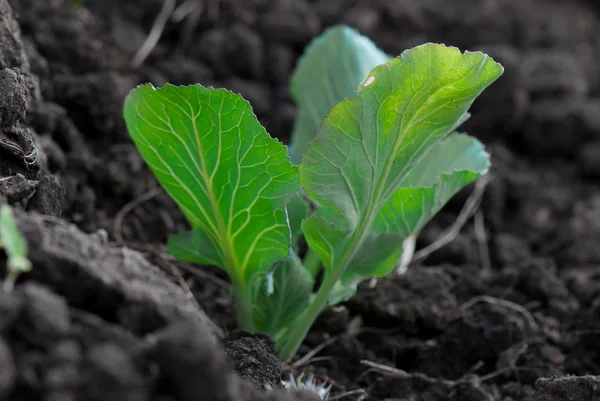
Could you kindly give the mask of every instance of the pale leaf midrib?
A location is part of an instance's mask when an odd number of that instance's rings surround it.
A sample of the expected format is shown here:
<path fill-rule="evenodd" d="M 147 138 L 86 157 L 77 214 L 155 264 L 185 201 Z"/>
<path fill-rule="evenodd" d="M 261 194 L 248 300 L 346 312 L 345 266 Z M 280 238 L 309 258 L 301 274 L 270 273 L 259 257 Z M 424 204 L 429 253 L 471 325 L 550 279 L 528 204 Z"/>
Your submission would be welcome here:
<path fill-rule="evenodd" d="M 194 88 L 198 105 L 198 110 L 196 110 L 189 100 L 185 98 L 177 91 L 171 91 L 177 96 L 190 108 L 187 112 L 182 106 L 166 97 L 162 98 L 181 110 L 184 115 L 191 120 L 193 131 L 191 134 L 196 145 L 196 154 L 200 162 L 200 166 L 196 163 L 196 159 L 187 144 L 175 131 L 169 123 L 173 135 L 178 138 L 186 150 L 192 162 L 204 183 L 211 208 L 216 225 L 213 229 L 214 235 L 219 238 L 220 245 L 223 255 L 223 268 L 231 274 L 239 274 L 238 264 L 236 256 L 233 252 L 217 202 L 211 180 L 208 174 L 207 163 L 200 142 L 200 134 L 197 124 L 197 119 L 202 112 L 202 103 L 201 98 L 205 98 L 210 106 L 210 98 L 211 94 L 205 94 L 198 88 Z M 218 126 L 209 128 L 220 133 L 222 124 L 221 117 L 221 113 L 218 113 Z M 219 96 L 221 110 L 225 100 L 223 96 Z M 209 214 L 204 214 L 209 222 L 211 220 Z"/>
<path fill-rule="evenodd" d="M 179 183 L 180 187 L 186 191 L 191 199 L 194 199 L 194 202 L 201 212 L 207 217 L 207 221 L 210 222 L 208 218 L 208 214 L 204 211 L 204 207 L 199 203 L 197 198 L 190 189 L 178 176 L 163 158 L 155 147 L 150 144 L 142 133 L 138 130 L 138 137 L 148 149 L 152 151 L 162 164 L 168 171 L 171 177 L 173 177 Z M 143 113 L 140 113 L 137 107 L 137 104 L 134 104 L 134 108 L 138 117 L 142 120 L 149 126 L 160 131 L 163 131 L 167 133 L 174 134 L 174 131 L 169 123 L 167 123 L 161 119 L 147 102 L 145 98 L 142 98 L 149 110 L 161 121 L 171 129 L 170 131 L 156 126 L 143 117 Z M 197 224 L 206 230 L 209 227 L 202 227 L 203 225 L 196 217 Z M 179 136 L 175 134 L 174 136 L 185 146 L 185 144 Z M 195 213 L 190 213 L 188 208 L 188 214 L 194 217 Z M 179 204 L 186 210 L 182 203 Z"/>
<path fill-rule="evenodd" d="M 197 148 L 202 168 L 201 175 L 207 187 L 210 202 L 217 225 L 218 230 L 218 234 L 223 251 L 225 260 L 223 260 L 226 269 L 230 275 L 238 275 L 240 274 L 237 256 L 233 251 L 230 239 L 227 232 L 225 223 L 221 214 L 220 209 L 215 196 L 211 177 L 208 176 L 208 171 L 205 156 L 202 150 L 199 137 L 199 133 L 197 125 L 197 118 L 201 112 L 201 108 L 192 121 Z M 214 130 L 218 133 L 220 144 L 220 136 L 222 124 L 222 117 L 221 112 L 224 102 L 224 98 L 220 97 L 220 108 L 217 119 L 218 123 Z M 193 106 L 188 102 L 191 110 L 193 113 Z M 220 159 L 220 148 L 217 159 Z M 198 100 L 200 100 L 200 94 L 198 94 Z M 235 201 L 232 198 L 231 202 Z M 210 98 L 208 101 L 210 105 Z"/>

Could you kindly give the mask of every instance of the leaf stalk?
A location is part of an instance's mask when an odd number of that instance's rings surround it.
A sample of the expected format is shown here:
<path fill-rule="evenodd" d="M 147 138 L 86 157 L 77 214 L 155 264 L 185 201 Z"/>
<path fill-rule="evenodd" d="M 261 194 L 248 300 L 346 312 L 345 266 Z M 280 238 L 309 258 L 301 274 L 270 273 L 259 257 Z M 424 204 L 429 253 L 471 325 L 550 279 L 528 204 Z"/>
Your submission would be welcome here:
<path fill-rule="evenodd" d="M 312 248 L 308 248 L 307 252 L 304 258 L 303 263 L 306 269 L 309 271 L 314 279 L 317 275 L 321 267 L 321 260 L 319 256 Z"/>
<path fill-rule="evenodd" d="M 348 244 L 343 256 L 340 261 L 325 277 L 323 282 L 308 308 L 302 316 L 292 327 L 286 336 L 287 340 L 280 350 L 280 356 L 283 361 L 289 361 L 296 353 L 314 322 L 318 316 L 328 304 L 329 297 L 335 285 L 349 266 L 357 251 L 361 246 L 365 239 L 375 215 L 371 212 L 372 216 L 364 219 L 362 225 L 354 232 L 352 240 Z"/>
<path fill-rule="evenodd" d="M 236 274 L 232 273 L 231 276 L 233 296 L 234 296 L 236 308 L 236 316 L 239 326 L 249 332 L 254 332 L 255 328 L 253 316 L 253 302 L 251 288 L 240 278 Z M 236 270 L 232 270 L 233 273 Z"/>

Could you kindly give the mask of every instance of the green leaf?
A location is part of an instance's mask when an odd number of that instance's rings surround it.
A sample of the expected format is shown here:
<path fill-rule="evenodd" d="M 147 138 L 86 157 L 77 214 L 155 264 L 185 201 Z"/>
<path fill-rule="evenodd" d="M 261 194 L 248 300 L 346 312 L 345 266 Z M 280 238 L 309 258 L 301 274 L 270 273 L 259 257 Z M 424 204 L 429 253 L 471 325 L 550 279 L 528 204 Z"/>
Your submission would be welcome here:
<path fill-rule="evenodd" d="M 328 304 L 335 304 L 347 300 L 355 294 L 357 285 L 367 276 L 383 276 L 391 271 L 402 255 L 402 237 L 395 233 L 383 233 L 369 232 L 365 237 L 361 245 L 356 247 L 345 271 L 339 277 L 328 299 Z M 322 259 L 328 274 L 332 274 L 332 270 L 340 260 L 340 255 L 348 244 L 349 234 L 326 222 L 321 217 L 312 216 L 303 223 L 304 232 L 310 246 Z"/>
<path fill-rule="evenodd" d="M 337 26 L 328 29 L 320 36 L 313 40 L 305 50 L 304 54 L 300 59 L 291 79 L 290 87 L 292 96 L 298 107 L 289 153 L 294 163 L 299 163 L 301 156 L 307 148 L 309 142 L 314 138 L 319 127 L 324 118 L 338 102 L 354 96 L 358 86 L 375 66 L 386 62 L 392 58 L 383 52 L 369 39 L 350 27 L 344 26 Z"/>
<path fill-rule="evenodd" d="M 169 251 L 176 259 L 193 263 L 204 265 L 210 265 L 219 266 L 223 257 L 220 253 L 220 248 L 218 244 L 214 243 L 213 239 L 203 232 L 197 229 L 194 229 L 189 231 L 178 233 L 171 237 L 168 242 L 168 247 Z"/>
<path fill-rule="evenodd" d="M 297 256 L 293 252 L 287 260 L 276 263 L 273 270 L 260 280 L 255 298 L 254 323 L 257 331 L 268 333 L 277 343 L 281 338 L 285 334 L 284 330 L 301 315 L 308 305 L 311 299 L 314 282 L 310 273 L 306 270 Z"/>
<path fill-rule="evenodd" d="M 489 156 L 480 142 L 469 136 L 455 133 L 437 143 L 411 170 L 403 184 L 384 205 L 380 210 L 365 242 L 355 255 L 349 267 L 340 278 L 337 292 L 332 295 L 331 303 L 341 302 L 346 300 L 354 294 L 361 278 L 368 276 L 379 277 L 387 275 L 394 269 L 402 254 L 402 242 L 410 236 L 419 232 L 423 227 L 460 189 L 471 183 L 488 171 L 490 165 Z"/>
<path fill-rule="evenodd" d="M 303 229 L 309 244 L 323 259 L 326 270 L 336 269 L 335 274 L 339 277 L 350 266 L 355 266 L 362 273 L 382 275 L 399 253 L 393 244 L 401 244 L 401 238 L 396 242 L 394 233 L 388 236 L 388 241 L 380 242 L 371 231 L 379 212 L 394 194 L 408 182 L 412 170 L 429 151 L 464 120 L 468 109 L 477 96 L 502 74 L 503 68 L 487 56 L 479 52 L 460 53 L 458 49 L 434 44 L 426 44 L 404 52 L 400 57 L 374 69 L 360 86 L 355 99 L 344 101 L 336 105 L 319 130 L 315 141 L 311 143 L 300 165 L 300 181 L 305 191 L 322 206 L 316 214 L 303 222 Z M 370 263 L 362 254 L 362 246 L 375 252 Z"/>
<path fill-rule="evenodd" d="M 359 275 L 353 274 L 349 274 L 339 280 L 334 286 L 328 297 L 328 305 L 334 305 L 342 303 L 350 299 L 357 293 L 358 287 L 361 281 L 363 281 L 364 277 Z"/>
<path fill-rule="evenodd" d="M 397 190 L 380 211 L 374 225 L 374 231 L 381 234 L 386 233 L 395 233 L 405 238 L 421 230 L 426 223 L 462 188 L 474 181 L 488 171 L 490 165 L 489 156 L 484 147 L 478 140 L 463 134 L 455 133 L 436 144 L 412 169 L 404 182 L 403 187 Z"/>
<path fill-rule="evenodd" d="M 242 97 L 223 89 L 206 88 L 198 85 L 180 87 L 169 85 L 157 89 L 150 85 L 144 85 L 131 92 L 125 100 L 124 115 L 129 132 L 139 151 L 161 184 L 178 205 L 192 226 L 194 231 L 174 236 L 169 243 L 171 252 L 183 259 L 220 266 L 228 272 L 239 295 L 244 297 L 237 301 L 242 304 L 248 303 L 249 284 L 254 276 L 265 272 L 277 261 L 287 258 L 290 235 L 285 208 L 287 203 L 298 191 L 297 168 L 291 164 L 284 145 L 271 137 L 259 123 L 250 106 Z M 248 308 L 252 305 L 241 305 Z"/>
<path fill-rule="evenodd" d="M 268 333 L 278 345 L 283 337 L 289 324 L 297 319 L 309 304 L 311 299 L 314 280 L 312 276 L 302 263 L 294 249 L 301 234 L 301 222 L 310 211 L 310 206 L 302 194 L 298 194 L 290 200 L 287 209 L 287 223 L 292 234 L 289 245 L 288 258 L 278 262 L 264 275 L 258 276 L 252 284 L 254 289 L 253 298 L 253 322 L 255 330 Z"/>
<path fill-rule="evenodd" d="M 20 274 L 31 271 L 32 267 L 32 263 L 27 257 L 27 242 L 19 230 L 11 207 L 7 204 L 3 204 L 0 208 L 0 248 L 3 248 L 7 256 L 6 273 L 3 284 L 3 290 L 6 292 L 11 292 Z"/>
<path fill-rule="evenodd" d="M 27 242 L 19 230 L 11 207 L 7 204 L 3 204 L 0 208 L 0 240 L 8 259 L 7 261 L 8 269 L 14 272 L 29 272 L 32 267 L 31 263 L 27 258 Z"/>

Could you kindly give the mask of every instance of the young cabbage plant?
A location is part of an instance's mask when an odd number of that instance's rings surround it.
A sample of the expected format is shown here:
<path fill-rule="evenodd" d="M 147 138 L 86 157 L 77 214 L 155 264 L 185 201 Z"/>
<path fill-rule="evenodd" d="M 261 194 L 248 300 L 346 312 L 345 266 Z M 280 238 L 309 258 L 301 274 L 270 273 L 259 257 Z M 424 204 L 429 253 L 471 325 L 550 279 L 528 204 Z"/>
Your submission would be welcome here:
<path fill-rule="evenodd" d="M 478 140 L 454 131 L 468 116 L 467 111 L 477 96 L 503 73 L 503 67 L 481 52 L 461 52 L 456 48 L 430 43 L 413 48 L 392 59 L 379 51 L 370 53 L 370 62 L 380 63 L 375 68 L 357 56 L 303 73 L 302 64 L 311 65 L 311 48 L 301 61 L 291 85 L 299 115 L 292 140 L 291 161 L 285 146 L 271 137 L 259 123 L 248 103 L 240 96 L 223 89 L 206 88 L 198 84 L 183 87 L 142 85 L 131 92 L 125 100 L 124 117 L 133 141 L 163 187 L 177 203 L 191 225 L 191 230 L 169 239 L 169 250 L 177 259 L 222 267 L 231 278 L 241 328 L 270 333 L 284 361 L 293 356 L 320 312 L 329 305 L 345 301 L 355 293 L 359 282 L 369 277 L 381 277 L 392 271 L 402 254 L 402 241 L 419 231 L 457 191 L 489 171 L 489 156 Z M 343 27 L 328 31 L 312 45 L 313 52 L 328 46 L 327 35 L 348 42 L 359 36 Z M 303 237 L 310 248 L 302 260 L 298 255 L 298 243 Z M 316 284 L 316 272 L 323 267 L 323 280 Z M 338 45 L 335 55 L 348 54 Z M 349 94 L 353 79 L 359 82 Z"/>

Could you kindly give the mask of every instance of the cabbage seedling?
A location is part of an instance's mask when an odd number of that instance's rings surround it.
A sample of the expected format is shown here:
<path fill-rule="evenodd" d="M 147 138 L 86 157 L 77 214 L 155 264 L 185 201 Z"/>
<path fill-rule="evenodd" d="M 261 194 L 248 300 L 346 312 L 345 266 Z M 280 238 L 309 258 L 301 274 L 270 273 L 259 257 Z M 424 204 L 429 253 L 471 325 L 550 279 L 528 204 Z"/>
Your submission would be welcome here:
<path fill-rule="evenodd" d="M 428 43 L 403 52 L 398 58 L 373 57 L 380 65 L 351 73 L 362 76 L 351 99 L 342 100 L 326 91 L 342 85 L 335 75 L 348 72 L 340 68 L 329 80 L 314 71 L 307 81 L 322 91 L 299 96 L 299 117 L 313 120 L 297 124 L 293 139 L 292 162 L 285 146 L 271 137 L 259 123 L 250 106 L 242 97 L 223 89 L 206 88 L 200 85 L 154 87 L 148 84 L 134 89 L 125 100 L 124 117 L 133 141 L 163 187 L 178 204 L 192 228 L 169 239 L 169 250 L 177 259 L 222 267 L 231 279 L 240 327 L 250 331 L 268 332 L 275 341 L 283 360 L 292 358 L 319 313 L 328 305 L 340 303 L 355 294 L 358 283 L 369 277 L 381 277 L 392 271 L 402 254 L 402 241 L 420 230 L 456 192 L 488 171 L 491 162 L 480 141 L 454 130 L 469 117 L 467 111 L 477 96 L 503 73 L 503 67 L 481 52 L 460 52 L 457 48 Z M 297 257 L 297 244 L 302 236 L 307 241 L 311 261 Z M 324 275 L 316 286 L 316 272 L 322 267 Z M 331 109 L 325 104 L 333 99 L 337 104 Z M 300 140 L 298 134 L 311 138 Z"/>

